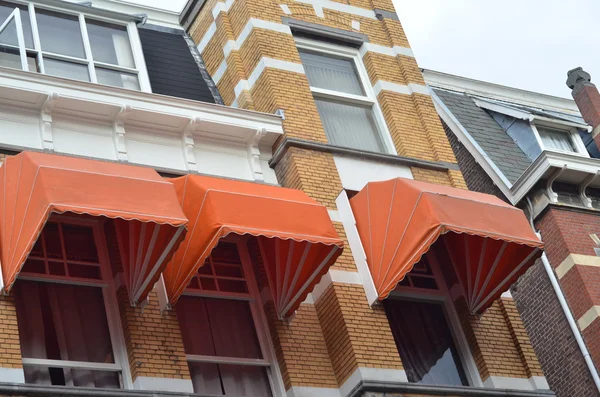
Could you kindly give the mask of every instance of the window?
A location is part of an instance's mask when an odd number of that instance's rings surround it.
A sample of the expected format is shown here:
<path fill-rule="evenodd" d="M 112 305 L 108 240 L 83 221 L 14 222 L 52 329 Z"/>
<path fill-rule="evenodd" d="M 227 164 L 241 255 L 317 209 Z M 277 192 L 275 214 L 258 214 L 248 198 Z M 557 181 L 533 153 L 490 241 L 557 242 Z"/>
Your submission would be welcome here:
<path fill-rule="evenodd" d="M 70 14 L 47 9 L 31 4 L 27 6 L 14 4 L 0 0 L 0 24 L 7 22 L 4 30 L 0 32 L 0 66 L 15 68 L 78 80 L 92 82 L 135 90 L 140 90 L 145 81 L 140 72 L 140 60 L 136 61 L 130 35 L 137 34 L 134 22 L 127 25 L 121 25 L 96 19 L 79 13 Z M 15 17 L 15 8 L 22 23 L 22 29 L 18 28 Z M 24 53 L 27 66 L 23 67 L 20 58 Z M 24 42 L 21 46 L 18 39 L 19 33 L 23 34 Z"/>
<path fill-rule="evenodd" d="M 543 125 L 535 124 L 535 130 L 540 138 L 538 142 L 543 150 L 558 151 L 579 154 L 588 156 L 587 151 L 576 129 L 562 129 Z"/>
<path fill-rule="evenodd" d="M 403 366 L 409 382 L 433 385 L 466 386 L 481 386 L 481 380 L 464 336 L 443 277 L 437 268 L 433 253 L 430 253 L 420 261 L 383 303 Z"/>
<path fill-rule="evenodd" d="M 307 76 L 311 90 L 327 136 L 330 143 L 334 145 L 375 152 L 386 153 L 391 146 L 384 141 L 389 135 L 386 130 L 382 115 L 371 87 L 366 83 L 368 80 L 357 51 L 351 48 L 347 48 L 331 44 L 320 43 L 298 38 L 297 43 L 301 60 Z"/>
<path fill-rule="evenodd" d="M 205 264 L 194 277 L 185 292 L 175 306 L 179 320 L 183 339 L 195 393 L 202 394 L 248 397 L 273 396 L 277 382 L 273 365 L 272 353 L 269 348 L 264 316 L 261 312 L 257 288 L 245 245 L 240 241 L 220 242 Z"/>
<path fill-rule="evenodd" d="M 106 248 L 101 237 L 103 227 L 95 221 L 83 221 L 67 218 L 57 218 L 47 223 L 20 274 L 15 286 L 15 297 L 25 379 L 26 383 L 83 387 L 122 388 L 123 384 L 122 371 L 127 366 L 116 353 L 114 342 L 120 342 L 113 337 L 119 328 L 118 322 L 107 309 L 116 307 L 116 297 L 111 284 L 110 268 L 106 258 Z"/>

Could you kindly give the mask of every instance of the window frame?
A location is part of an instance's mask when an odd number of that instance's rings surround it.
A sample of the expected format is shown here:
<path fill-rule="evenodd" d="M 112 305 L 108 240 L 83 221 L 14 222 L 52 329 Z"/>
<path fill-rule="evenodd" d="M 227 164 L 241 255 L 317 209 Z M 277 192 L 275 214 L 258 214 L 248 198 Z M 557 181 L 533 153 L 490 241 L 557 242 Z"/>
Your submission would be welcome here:
<path fill-rule="evenodd" d="M 121 373 L 122 389 L 127 390 L 133 389 L 133 383 L 119 309 L 115 284 L 113 280 L 104 228 L 105 219 L 90 219 L 67 215 L 52 215 L 49 220 L 77 226 L 87 226 L 93 229 L 95 243 L 97 247 L 102 280 L 85 279 L 63 276 L 46 275 L 34 273 L 21 272 L 17 278 L 21 280 L 49 283 L 56 283 L 101 288 L 102 292 L 115 364 L 86 362 L 77 361 L 29 358 L 22 357 L 22 363 L 26 365 L 49 366 L 54 367 L 108 371 Z"/>
<path fill-rule="evenodd" d="M 366 94 L 363 96 L 315 87 L 309 85 L 313 98 L 326 99 L 337 103 L 351 105 L 356 105 L 370 108 L 373 113 L 377 130 L 383 146 L 383 154 L 398 155 L 382 111 L 370 81 L 367 70 L 363 63 L 358 49 L 354 48 L 306 38 L 302 37 L 294 37 L 297 49 L 305 50 L 328 56 L 332 56 L 353 61 L 361 86 Z"/>
<path fill-rule="evenodd" d="M 96 67 L 112 71 L 127 73 L 137 76 L 141 92 L 151 92 L 151 88 L 136 22 L 132 20 L 127 22 L 89 13 L 85 13 L 36 2 L 20 0 L 2 0 L 7 3 L 14 4 L 16 9 L 18 5 L 27 6 L 32 33 L 33 49 L 28 49 L 24 46 L 26 57 L 31 56 L 35 58 L 39 70 L 32 73 L 37 73 L 58 78 L 64 78 L 45 74 L 44 57 L 49 59 L 87 66 L 90 81 L 83 82 L 106 85 L 97 82 Z M 77 17 L 84 49 L 85 59 L 50 52 L 42 50 L 36 15 L 36 8 L 38 9 Z M 87 29 L 86 18 L 91 20 L 125 27 L 132 53 L 134 64 L 133 68 L 105 63 L 93 60 L 92 50 Z M 0 46 L 21 52 L 20 46 L 1 44 Z M 17 36 L 23 36 L 23 28 L 17 26 Z M 125 88 L 108 85 L 109 87 L 125 89 Z M 18 14 L 22 17 L 19 10 Z"/>
<path fill-rule="evenodd" d="M 182 295 L 192 297 L 219 299 L 240 300 L 248 302 L 252 316 L 258 341 L 263 359 L 252 359 L 186 354 L 187 362 L 196 362 L 216 364 L 231 364 L 263 367 L 267 369 L 267 375 L 273 397 L 286 397 L 286 392 L 282 377 L 269 331 L 268 321 L 263 310 L 264 305 L 256 280 L 250 255 L 247 248 L 248 236 L 229 235 L 219 241 L 236 244 L 238 252 L 248 289 L 248 294 L 220 291 L 196 291 L 186 288 Z"/>
<path fill-rule="evenodd" d="M 438 288 L 437 290 L 414 287 L 401 286 L 399 285 L 392 291 L 388 299 L 394 299 L 408 301 L 417 301 L 427 303 L 434 303 L 441 304 L 445 314 L 447 322 L 450 327 L 450 331 L 469 385 L 465 387 L 484 387 L 483 382 L 463 329 L 460 319 L 453 302 L 450 291 L 447 286 L 441 270 L 439 261 L 434 253 L 430 251 L 425 255 L 428 261 Z"/>
<path fill-rule="evenodd" d="M 534 119 L 530 124 L 535 136 L 537 142 L 542 151 L 548 151 L 573 155 L 589 158 L 589 154 L 576 128 L 562 124 L 550 122 Z M 569 135 L 571 141 L 576 151 L 574 152 L 568 151 L 547 147 L 543 143 L 541 136 L 537 128 L 538 126 L 555 130 L 561 131 Z"/>

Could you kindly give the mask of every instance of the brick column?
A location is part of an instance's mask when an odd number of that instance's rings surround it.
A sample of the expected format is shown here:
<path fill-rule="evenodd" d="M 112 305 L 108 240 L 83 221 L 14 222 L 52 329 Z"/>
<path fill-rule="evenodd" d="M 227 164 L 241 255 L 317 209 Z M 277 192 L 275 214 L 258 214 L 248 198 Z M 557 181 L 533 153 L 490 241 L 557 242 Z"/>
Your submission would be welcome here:
<path fill-rule="evenodd" d="M 579 67 L 568 72 L 567 84 L 572 90 L 572 95 L 585 121 L 594 128 L 593 135 L 597 146 L 600 147 L 600 139 L 598 135 L 600 132 L 600 94 L 597 88 L 591 81 L 591 75 Z"/>
<path fill-rule="evenodd" d="M 2 331 L 0 335 L 0 382 L 17 383 L 24 383 L 24 375 L 23 371 L 21 351 L 15 304 L 14 298 L 11 295 L 7 296 L 0 296 L 0 322 L 2 326 Z"/>

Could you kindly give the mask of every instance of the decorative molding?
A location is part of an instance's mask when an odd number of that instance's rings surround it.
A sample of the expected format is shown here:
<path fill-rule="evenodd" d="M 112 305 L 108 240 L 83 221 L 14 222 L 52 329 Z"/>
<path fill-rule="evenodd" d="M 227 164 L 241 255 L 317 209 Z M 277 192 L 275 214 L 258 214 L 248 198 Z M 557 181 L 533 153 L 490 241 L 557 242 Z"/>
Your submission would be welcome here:
<path fill-rule="evenodd" d="M 23 384 L 25 383 L 24 372 L 23 368 L 10 368 L 0 367 L 0 383 L 10 383 Z"/>
<path fill-rule="evenodd" d="M 194 137 L 194 133 L 196 129 L 200 123 L 196 117 L 192 117 L 182 133 L 182 147 L 184 158 L 188 166 L 188 170 L 193 172 L 197 172 L 197 165 L 194 151 L 195 145 Z"/>
<path fill-rule="evenodd" d="M 359 49 L 361 57 L 365 56 L 367 52 L 371 52 L 383 55 L 394 57 L 400 55 L 414 58 L 414 54 L 411 48 L 406 47 L 396 46 L 392 47 L 388 47 L 376 44 L 368 43 L 363 43 Z"/>
<path fill-rule="evenodd" d="M 256 130 L 255 136 L 251 137 L 247 145 L 248 158 L 249 162 L 250 170 L 252 174 L 255 181 L 259 181 L 264 182 L 264 177 L 262 167 L 260 161 L 260 153 L 259 144 L 260 142 L 266 134 L 266 132 L 264 129 Z"/>
<path fill-rule="evenodd" d="M 317 9 L 322 9 L 324 8 L 332 10 L 350 14 L 359 16 L 371 19 L 377 19 L 376 15 L 374 10 L 349 5 L 329 0 L 296 0 L 296 2 L 312 5 L 319 16 Z"/>
<path fill-rule="evenodd" d="M 125 133 L 126 135 L 125 125 L 127 118 L 132 114 L 132 109 L 130 105 L 123 105 L 115 117 L 113 125 L 113 140 L 118 162 L 127 162 L 128 160 L 127 150 L 125 140 Z"/>
<path fill-rule="evenodd" d="M 162 391 L 184 393 L 193 393 L 193 385 L 191 380 L 189 379 L 162 378 L 158 377 L 146 377 L 138 376 L 135 380 L 133 384 L 134 389 L 141 390 Z"/>
<path fill-rule="evenodd" d="M 285 138 L 278 147 L 268 164 L 273 168 L 280 162 L 289 147 L 293 147 L 310 150 L 328 153 L 353 156 L 353 157 L 371 160 L 384 163 L 404 165 L 409 167 L 413 166 L 433 170 L 443 171 L 454 170 L 460 170 L 457 164 L 439 161 L 431 161 L 412 158 L 403 156 L 364 151 L 357 149 L 348 148 L 294 138 Z"/>
<path fill-rule="evenodd" d="M 52 112 L 56 104 L 60 97 L 59 94 L 54 92 L 47 95 L 43 103 L 40 114 L 40 131 L 42 142 L 42 146 L 43 150 L 54 151 L 54 144 L 52 130 Z"/>
<path fill-rule="evenodd" d="M 558 195 L 553 189 L 553 183 L 563 174 L 567 167 L 566 163 L 562 168 L 558 169 L 556 169 L 553 173 L 548 179 L 546 183 L 546 192 L 547 196 L 550 200 L 551 203 L 558 203 Z"/>
<path fill-rule="evenodd" d="M 590 325 L 599 317 L 600 317 L 600 306 L 592 306 L 581 318 L 577 320 L 578 326 L 579 328 L 582 332 Z"/>
<path fill-rule="evenodd" d="M 405 370 L 358 367 L 350 376 L 340 387 L 339 389 L 341 397 L 346 397 L 352 395 L 354 390 L 356 390 L 363 382 L 408 382 Z"/>
<path fill-rule="evenodd" d="M 315 285 L 311 294 L 313 303 L 318 301 L 323 294 L 331 284 L 335 282 L 339 283 L 355 285 L 362 285 L 363 283 L 360 275 L 356 272 L 338 270 L 334 269 L 330 269 L 321 279 L 317 285 Z"/>
<path fill-rule="evenodd" d="M 561 279 L 576 265 L 585 266 L 600 267 L 600 257 L 596 256 L 585 255 L 579 254 L 570 254 L 564 259 L 562 263 L 555 268 L 555 272 L 558 278 Z"/>
<path fill-rule="evenodd" d="M 579 186 L 579 191 L 580 197 L 584 205 L 588 208 L 593 208 L 592 201 L 587 195 L 586 191 L 589 186 L 593 183 L 597 181 L 600 174 L 600 169 L 593 175 L 588 175 L 584 180 Z"/>
<path fill-rule="evenodd" d="M 488 388 L 518 390 L 531 391 L 542 390 L 550 390 L 550 389 L 545 377 L 534 376 L 530 378 L 517 378 L 497 376 L 489 376 L 484 382 L 484 386 Z"/>
<path fill-rule="evenodd" d="M 370 40 L 366 34 L 344 29 L 336 28 L 320 24 L 298 20 L 283 16 L 282 21 L 294 31 L 298 31 L 347 43 L 353 46 L 361 46 Z M 356 21 L 352 21 L 350 28 L 357 30 L 360 30 L 360 23 Z"/>
<path fill-rule="evenodd" d="M 411 95 L 415 93 L 426 95 L 431 95 L 430 90 L 425 86 L 417 84 L 411 83 L 407 85 L 403 85 L 382 80 L 378 80 L 376 84 L 373 87 L 376 96 L 382 91 L 389 91 L 401 94 L 407 95 Z"/>

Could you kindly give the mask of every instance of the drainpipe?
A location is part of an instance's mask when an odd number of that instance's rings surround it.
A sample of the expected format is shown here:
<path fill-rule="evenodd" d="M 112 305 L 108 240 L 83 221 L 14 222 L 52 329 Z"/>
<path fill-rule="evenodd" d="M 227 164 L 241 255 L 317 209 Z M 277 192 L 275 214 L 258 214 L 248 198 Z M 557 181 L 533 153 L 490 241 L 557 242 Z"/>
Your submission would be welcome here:
<path fill-rule="evenodd" d="M 587 348 L 574 318 L 568 306 L 555 274 L 544 251 L 542 255 L 541 259 L 547 274 L 550 280 L 555 293 L 560 303 L 562 309 L 581 352 L 597 389 L 600 393 L 600 378 L 589 352 Z M 530 223 L 533 230 L 541 238 L 540 233 L 537 233 L 533 224 L 533 206 L 529 197 L 526 197 L 530 215 Z"/>

